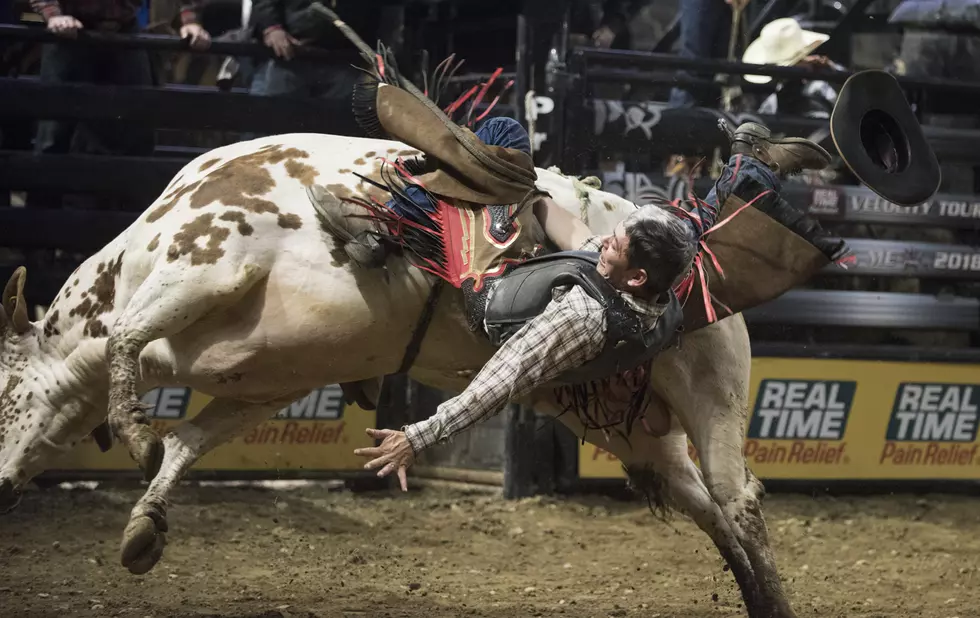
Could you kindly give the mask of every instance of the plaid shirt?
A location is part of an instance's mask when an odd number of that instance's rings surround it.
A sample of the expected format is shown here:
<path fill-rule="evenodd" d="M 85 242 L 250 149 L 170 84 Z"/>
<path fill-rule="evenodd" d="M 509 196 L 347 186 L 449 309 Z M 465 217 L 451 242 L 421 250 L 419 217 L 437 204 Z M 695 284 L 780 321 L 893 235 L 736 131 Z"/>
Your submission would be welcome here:
<path fill-rule="evenodd" d="M 124 25 L 135 21 L 143 0 L 31 0 L 31 8 L 47 21 L 56 16 L 67 15 L 77 18 L 87 26 L 100 22 L 117 22 Z M 199 23 L 199 12 L 201 0 L 181 0 L 180 5 L 181 25 Z"/>
<path fill-rule="evenodd" d="M 518 399 L 567 370 L 581 366 L 598 355 L 606 344 L 606 322 L 604 308 L 579 286 L 565 286 L 554 290 L 552 300 L 540 315 L 531 320 L 499 348 L 462 394 L 441 404 L 434 415 L 426 420 L 407 426 L 405 433 L 416 454 L 435 444 L 444 443 L 471 426 L 496 414 L 510 401 Z M 620 292 L 627 304 L 640 315 L 648 328 L 653 326 L 665 309 L 665 305 L 645 301 Z M 589 239 L 580 249 L 598 252 L 601 240 L 596 236 Z"/>

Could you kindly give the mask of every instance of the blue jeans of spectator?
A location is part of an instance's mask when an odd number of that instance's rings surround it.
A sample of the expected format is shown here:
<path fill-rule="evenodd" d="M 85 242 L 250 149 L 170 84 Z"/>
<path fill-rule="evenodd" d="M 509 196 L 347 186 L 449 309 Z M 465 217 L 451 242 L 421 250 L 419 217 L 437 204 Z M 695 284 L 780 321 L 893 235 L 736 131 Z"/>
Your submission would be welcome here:
<path fill-rule="evenodd" d="M 152 75 L 149 57 L 145 50 L 130 50 L 120 51 L 95 47 L 49 44 L 43 46 L 41 59 L 40 80 L 45 83 L 79 82 L 128 86 L 152 86 Z M 83 122 L 41 120 L 38 125 L 34 152 L 43 153 L 92 152 L 133 155 L 151 154 L 154 148 L 153 129 L 110 120 Z"/>
<path fill-rule="evenodd" d="M 529 155 L 531 154 L 529 135 L 522 125 L 511 117 L 493 117 L 485 121 L 474 134 L 485 144 L 519 150 Z M 418 223 L 428 224 L 429 218 L 422 211 L 429 213 L 434 212 L 434 207 L 426 196 L 424 191 L 416 187 L 409 187 L 406 192 L 412 200 L 408 200 L 398 197 L 391 200 L 385 204 L 400 215 Z"/>
<path fill-rule="evenodd" d="M 330 132 L 341 134 L 353 135 L 358 132 L 351 108 L 351 98 L 354 87 L 363 73 L 353 68 L 295 58 L 288 61 L 272 59 L 258 65 L 252 77 L 250 88 L 250 94 L 258 96 L 280 96 L 314 98 L 319 98 L 328 102 L 324 108 L 324 113 L 331 122 L 336 121 L 336 126 L 330 126 Z M 244 139 L 255 138 L 256 134 L 243 135 Z M 295 131 L 304 131 L 303 126 L 297 126 Z"/>
<path fill-rule="evenodd" d="M 128 86 L 152 86 L 152 71 L 148 53 L 144 50 L 117 50 L 94 47 L 53 44 L 45 44 L 42 49 L 40 71 L 41 83 L 89 83 Z M 152 126 L 108 119 L 95 121 L 42 120 L 38 122 L 33 151 L 40 154 L 56 154 L 75 153 L 143 156 L 152 154 L 154 147 L 154 130 Z M 57 208 L 63 205 L 62 195 L 43 191 L 31 191 L 28 196 L 29 207 Z M 66 196 L 83 208 L 110 205 L 113 201 L 105 198 L 94 199 L 89 196 Z M 120 30 L 125 33 L 135 31 L 131 26 Z"/>
<path fill-rule="evenodd" d="M 726 58 L 731 28 L 731 7 L 722 0 L 683 0 L 680 4 L 680 48 L 679 55 L 684 58 Z M 691 107 L 708 104 L 708 94 L 695 87 L 686 86 L 672 88 L 668 107 Z M 678 75 L 711 79 L 710 75 L 692 73 L 688 71 L 680 70 Z"/>
<path fill-rule="evenodd" d="M 319 97 L 329 99 L 341 99 L 349 101 L 354 87 L 360 75 L 357 70 L 334 65 L 327 65 L 300 59 L 285 61 L 277 59 L 271 59 L 259 65 L 252 78 L 250 93 L 259 96 L 290 96 Z"/>

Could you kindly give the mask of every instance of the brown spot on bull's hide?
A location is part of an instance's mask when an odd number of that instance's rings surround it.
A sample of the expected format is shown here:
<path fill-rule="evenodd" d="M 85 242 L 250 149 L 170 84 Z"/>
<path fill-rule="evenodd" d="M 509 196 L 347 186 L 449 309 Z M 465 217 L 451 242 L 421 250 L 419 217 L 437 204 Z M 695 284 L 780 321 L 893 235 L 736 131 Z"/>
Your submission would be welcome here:
<path fill-rule="evenodd" d="M 366 153 L 365 152 L 364 158 L 367 159 L 373 158 L 377 155 L 376 151 L 370 151 Z"/>
<path fill-rule="evenodd" d="M 278 225 L 283 228 L 288 229 L 300 229 L 302 226 L 302 220 L 297 214 L 280 214 L 278 218 Z"/>
<path fill-rule="evenodd" d="M 344 200 L 353 196 L 354 194 L 352 190 L 343 184 L 330 184 L 326 185 L 326 189 L 339 199 Z"/>
<path fill-rule="evenodd" d="M 219 218 L 222 220 L 237 223 L 238 232 L 244 236 L 248 236 L 252 234 L 254 230 L 253 226 L 247 223 L 244 213 L 240 211 L 230 211 L 222 214 Z"/>
<path fill-rule="evenodd" d="M 71 298 L 72 292 L 70 288 L 65 290 L 65 299 L 67 299 Z"/>
<path fill-rule="evenodd" d="M 198 170 L 202 172 L 213 166 L 222 160 L 219 158 L 213 158 L 202 163 Z"/>
<path fill-rule="evenodd" d="M 362 166 L 366 165 L 366 161 L 362 158 L 359 158 L 355 159 L 354 164 L 357 166 Z"/>
<path fill-rule="evenodd" d="M 615 206 L 610 202 L 608 200 L 604 200 L 603 203 L 604 206 L 607 211 L 613 211 L 615 210 Z"/>
<path fill-rule="evenodd" d="M 329 251 L 332 259 L 331 266 L 339 268 L 348 265 L 351 261 L 351 259 L 342 245 L 336 245 Z"/>
<path fill-rule="evenodd" d="M 105 324 L 98 319 L 91 319 L 86 321 L 85 325 L 83 329 L 83 335 L 94 338 L 108 337 L 108 330 Z"/>
<path fill-rule="evenodd" d="M 58 310 L 55 310 L 48 313 L 45 317 L 45 322 L 43 330 L 44 336 L 48 338 L 61 334 L 57 327 L 57 324 L 60 316 Z"/>
<path fill-rule="evenodd" d="M 196 209 L 218 202 L 227 206 L 236 206 L 255 213 L 268 213 L 277 214 L 279 210 L 277 205 L 271 201 L 258 197 L 265 195 L 275 187 L 275 182 L 265 165 L 275 165 L 291 159 L 308 158 L 309 154 L 305 151 L 294 148 L 284 148 L 280 145 L 269 145 L 254 152 L 231 159 L 208 173 L 191 197 L 190 206 Z"/>
<path fill-rule="evenodd" d="M 90 288 L 82 293 L 79 304 L 69 311 L 69 317 L 79 317 L 90 320 L 114 309 L 115 291 L 115 284 L 121 272 L 123 258 L 125 251 L 123 251 L 113 260 L 99 264 L 97 277 Z"/>
<path fill-rule="evenodd" d="M 194 190 L 200 185 L 201 181 L 196 182 L 177 188 L 163 198 L 166 201 L 162 203 L 150 212 L 147 217 L 146 221 L 151 223 L 157 221 L 173 209 L 184 196 Z"/>
<path fill-rule="evenodd" d="M 315 178 L 319 173 L 314 167 L 290 158 L 285 164 L 286 170 L 289 176 L 300 181 L 305 186 L 311 186 Z"/>
<path fill-rule="evenodd" d="M 396 148 L 390 148 L 385 152 L 388 154 L 393 154 L 397 152 L 399 150 Z"/>
<path fill-rule="evenodd" d="M 159 245 L 159 240 L 161 235 L 158 233 L 150 242 L 147 246 L 147 250 L 150 252 L 155 251 Z"/>
<path fill-rule="evenodd" d="M 423 153 L 417 150 L 402 150 L 397 152 L 397 156 L 402 157 L 413 156 L 417 156 Z"/>
<path fill-rule="evenodd" d="M 74 286 L 78 286 L 80 282 L 80 279 L 76 278 L 72 284 Z"/>
<path fill-rule="evenodd" d="M 178 233 L 174 235 L 173 244 L 169 247 L 167 259 L 171 263 L 183 255 L 191 255 L 191 266 L 216 263 L 217 259 L 223 256 L 225 252 L 220 245 L 227 239 L 230 233 L 230 229 L 213 225 L 214 215 L 210 213 L 206 213 L 183 225 Z M 204 247 L 197 246 L 197 240 L 206 238 L 206 243 Z"/>
<path fill-rule="evenodd" d="M 343 174 L 348 174 L 352 173 L 352 170 L 347 168 L 342 168 L 338 170 L 338 173 Z"/>

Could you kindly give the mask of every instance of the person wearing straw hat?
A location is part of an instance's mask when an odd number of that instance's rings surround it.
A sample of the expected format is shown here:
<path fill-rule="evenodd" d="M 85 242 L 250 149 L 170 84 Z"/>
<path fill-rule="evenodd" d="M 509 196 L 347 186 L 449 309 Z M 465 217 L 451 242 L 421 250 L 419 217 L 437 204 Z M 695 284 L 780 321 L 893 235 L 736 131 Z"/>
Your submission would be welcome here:
<path fill-rule="evenodd" d="M 829 39 L 828 35 L 803 29 L 794 18 L 780 18 L 770 22 L 763 27 L 758 38 L 748 45 L 742 59 L 744 63 L 789 66 L 795 66 L 806 58 L 821 45 Z M 750 82 L 760 84 L 768 83 L 773 78 L 763 75 L 745 75 L 745 79 Z"/>
<path fill-rule="evenodd" d="M 744 63 L 845 70 L 842 66 L 821 55 L 811 54 L 828 39 L 828 35 L 802 29 L 794 18 L 781 18 L 771 22 L 762 29 L 760 36 L 747 47 L 742 59 Z M 801 80 L 796 78 L 781 80 L 772 93 L 757 106 L 756 113 L 771 115 L 779 113 L 825 119 L 829 118 L 837 98 L 837 90 L 830 84 L 822 80 Z M 772 78 L 764 75 L 744 75 L 746 81 L 757 84 L 768 84 Z"/>

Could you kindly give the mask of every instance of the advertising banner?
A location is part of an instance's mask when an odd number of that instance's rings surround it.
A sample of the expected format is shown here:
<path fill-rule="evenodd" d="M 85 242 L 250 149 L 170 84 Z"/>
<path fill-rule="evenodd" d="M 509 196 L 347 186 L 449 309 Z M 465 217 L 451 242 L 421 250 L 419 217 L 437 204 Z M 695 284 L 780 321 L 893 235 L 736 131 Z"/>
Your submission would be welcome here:
<path fill-rule="evenodd" d="M 783 358 L 753 358 L 750 386 L 750 406 L 743 451 L 753 472 L 761 479 L 814 480 L 980 480 L 980 456 L 978 452 L 977 431 L 980 402 L 980 365 Z M 579 470 L 580 478 L 625 478 L 620 463 L 613 455 L 588 443 L 580 447 Z M 689 454 L 698 461 L 692 445 Z"/>
<path fill-rule="evenodd" d="M 317 390 L 280 411 L 257 427 L 208 453 L 194 466 L 194 470 L 290 470 L 329 471 L 362 470 L 364 459 L 353 455 L 354 448 L 371 446 L 373 442 L 365 433 L 366 427 L 375 427 L 376 413 L 365 411 L 354 405 L 344 405 L 341 388 L 335 384 Z M 154 407 L 147 412 L 154 428 L 161 436 L 185 420 L 195 417 L 212 398 L 182 386 L 155 389 L 144 396 L 142 401 Z M 110 451 L 102 453 L 89 436 L 59 463 L 57 468 L 63 470 L 132 471 L 138 469 L 125 448 L 116 442 Z"/>

